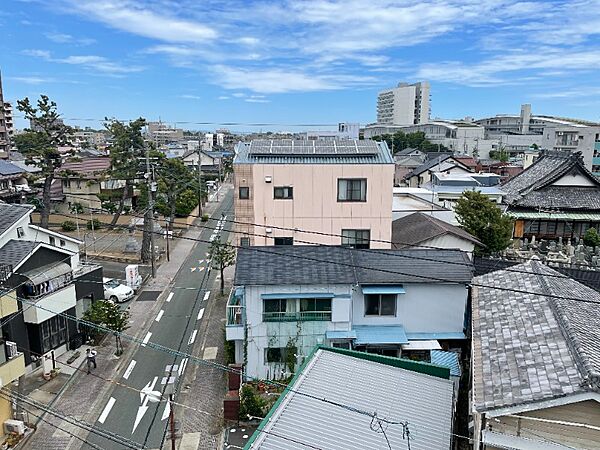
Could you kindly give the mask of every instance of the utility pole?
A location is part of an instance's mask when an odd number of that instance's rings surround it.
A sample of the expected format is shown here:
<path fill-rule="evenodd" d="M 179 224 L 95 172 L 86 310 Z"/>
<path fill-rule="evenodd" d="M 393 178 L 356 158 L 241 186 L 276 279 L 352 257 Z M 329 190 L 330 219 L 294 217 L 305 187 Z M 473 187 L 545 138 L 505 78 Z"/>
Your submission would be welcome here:
<path fill-rule="evenodd" d="M 198 168 L 197 172 L 198 178 L 198 200 L 199 214 L 200 218 L 203 214 L 202 207 L 202 180 L 201 159 L 201 152 L 200 147 L 197 151 L 198 155 Z"/>
<path fill-rule="evenodd" d="M 149 221 L 150 233 L 150 242 L 151 264 L 151 268 L 152 278 L 156 278 L 155 261 L 154 234 L 154 192 L 155 188 L 154 171 L 150 164 L 150 156 L 149 147 L 146 145 L 146 172 L 148 187 L 148 208 L 147 217 Z"/>

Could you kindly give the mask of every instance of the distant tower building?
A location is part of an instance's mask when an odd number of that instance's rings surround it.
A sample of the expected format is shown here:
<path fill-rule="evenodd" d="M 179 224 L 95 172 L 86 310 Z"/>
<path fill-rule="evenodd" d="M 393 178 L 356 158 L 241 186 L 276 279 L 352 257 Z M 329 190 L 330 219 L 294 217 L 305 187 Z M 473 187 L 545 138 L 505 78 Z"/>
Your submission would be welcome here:
<path fill-rule="evenodd" d="M 0 159 L 8 159 L 11 145 L 10 140 L 9 131 L 7 125 L 7 120 L 5 110 L 5 105 L 2 87 L 1 74 L 0 75 Z M 12 131 L 12 107 L 11 110 L 10 125 Z"/>
<path fill-rule="evenodd" d="M 378 94 L 377 111 L 377 124 L 407 125 L 424 124 L 428 122 L 430 118 L 430 86 L 428 82 L 421 82 L 410 84 L 401 82 L 394 88 L 382 91 Z"/>

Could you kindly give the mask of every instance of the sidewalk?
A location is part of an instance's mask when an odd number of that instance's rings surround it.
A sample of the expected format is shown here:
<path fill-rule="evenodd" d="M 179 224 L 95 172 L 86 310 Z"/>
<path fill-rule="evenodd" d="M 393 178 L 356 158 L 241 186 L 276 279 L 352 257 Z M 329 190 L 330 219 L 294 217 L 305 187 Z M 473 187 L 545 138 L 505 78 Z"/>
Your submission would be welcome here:
<path fill-rule="evenodd" d="M 84 363 L 86 346 L 80 347 L 80 357 L 68 366 L 58 363 L 61 373 L 52 380 L 42 382 L 41 371 L 36 371 L 26 377 L 23 383 L 23 394 L 45 404 L 55 413 L 73 418 L 94 425 L 107 394 L 114 386 L 111 382 L 130 358 L 136 347 L 130 341 L 123 339 L 124 353 L 121 357 L 114 356 L 115 346 L 114 337 L 108 336 L 99 344 L 94 347 L 98 353 L 96 359 L 99 366 L 88 376 Z M 20 448 L 55 450 L 72 450 L 81 448 L 82 442 L 68 433 L 72 433 L 85 440 L 87 432 L 79 427 L 71 425 L 47 412 L 43 418 L 64 430 L 60 430 L 53 426 L 40 421 L 37 430 L 27 439 L 20 444 Z M 185 239 L 174 240 L 170 261 L 160 265 L 157 270 L 155 279 L 150 279 L 142 290 L 164 290 L 172 281 L 194 246 L 194 242 Z M 150 308 L 148 302 L 133 301 L 129 308 L 131 314 L 130 327 L 126 333 L 139 339 L 160 308 L 160 302 L 153 302 Z M 191 227 L 182 235 L 195 239 L 200 235 L 201 227 Z M 219 205 L 218 203 L 208 203 L 205 208 L 206 213 L 212 214 Z M 56 360 L 64 363 L 75 352 L 69 351 Z M 25 404 L 24 408 L 30 410 L 36 415 L 40 412 Z M 38 420 L 32 414 L 31 418 L 34 423 Z"/>

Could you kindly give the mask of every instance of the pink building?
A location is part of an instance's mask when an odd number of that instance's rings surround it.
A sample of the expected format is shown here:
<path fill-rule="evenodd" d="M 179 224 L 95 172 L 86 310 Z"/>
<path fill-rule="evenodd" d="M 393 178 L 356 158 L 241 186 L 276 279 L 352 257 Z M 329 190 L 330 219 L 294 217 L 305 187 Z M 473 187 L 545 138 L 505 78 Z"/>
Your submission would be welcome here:
<path fill-rule="evenodd" d="M 235 191 L 236 242 L 241 245 L 304 245 L 312 243 L 326 245 L 346 245 L 365 248 L 390 248 L 391 232 L 394 163 L 386 143 L 367 140 L 255 140 L 238 144 L 234 161 Z"/>

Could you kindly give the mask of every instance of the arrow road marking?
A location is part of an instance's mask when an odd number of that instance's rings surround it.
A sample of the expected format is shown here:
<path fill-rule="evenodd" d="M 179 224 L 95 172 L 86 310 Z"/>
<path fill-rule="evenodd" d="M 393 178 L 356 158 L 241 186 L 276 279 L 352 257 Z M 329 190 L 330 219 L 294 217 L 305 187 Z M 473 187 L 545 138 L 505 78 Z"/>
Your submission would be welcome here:
<path fill-rule="evenodd" d="M 112 397 L 111 396 L 101 415 L 97 421 L 103 424 L 104 424 L 105 421 L 113 406 L 116 401 L 116 399 Z"/>
<path fill-rule="evenodd" d="M 161 319 L 164 313 L 164 310 L 160 310 L 160 311 L 157 316 L 155 320 L 157 322 L 159 322 Z"/>
<path fill-rule="evenodd" d="M 197 320 L 201 320 L 204 314 L 205 308 L 201 308 L 198 314 L 197 319 Z"/>
<path fill-rule="evenodd" d="M 188 360 L 188 358 L 184 358 L 181 362 L 178 372 L 178 375 L 181 377 L 186 367 Z"/>
<path fill-rule="evenodd" d="M 147 406 L 149 399 L 149 394 L 151 394 L 158 379 L 158 377 L 154 377 L 153 381 L 149 382 L 140 392 L 140 402 L 143 403 L 139 407 L 136 416 L 132 431 L 132 435 L 136 429 L 149 407 Z"/>
<path fill-rule="evenodd" d="M 194 343 L 197 334 L 197 330 L 194 330 L 192 333 L 188 342 L 188 345 L 190 345 Z"/>
<path fill-rule="evenodd" d="M 204 262 L 203 258 L 202 260 L 198 260 L 198 264 L 200 265 Z"/>
<path fill-rule="evenodd" d="M 170 402 L 166 402 L 166 404 L 165 408 L 161 417 L 161 421 L 164 420 L 169 417 L 170 413 Z"/>
<path fill-rule="evenodd" d="M 172 291 L 167 298 L 166 301 L 166 302 L 170 302 L 172 298 L 174 295 L 174 294 Z"/>
<path fill-rule="evenodd" d="M 199 267 L 198 271 L 200 272 L 204 270 L 204 267 Z"/>
<path fill-rule="evenodd" d="M 123 376 L 124 379 L 128 379 L 132 371 L 136 364 L 136 361 L 134 360 L 133 359 L 130 363 Z"/>
<path fill-rule="evenodd" d="M 208 300 L 210 295 L 210 291 L 207 291 L 204 296 L 204 301 L 207 301 Z"/>
<path fill-rule="evenodd" d="M 148 342 L 149 341 L 152 334 L 151 332 L 148 332 L 144 339 L 143 338 L 142 347 L 145 347 Z"/>
<path fill-rule="evenodd" d="M 190 268 L 191 272 L 194 272 L 196 269 L 196 267 L 192 267 Z"/>

